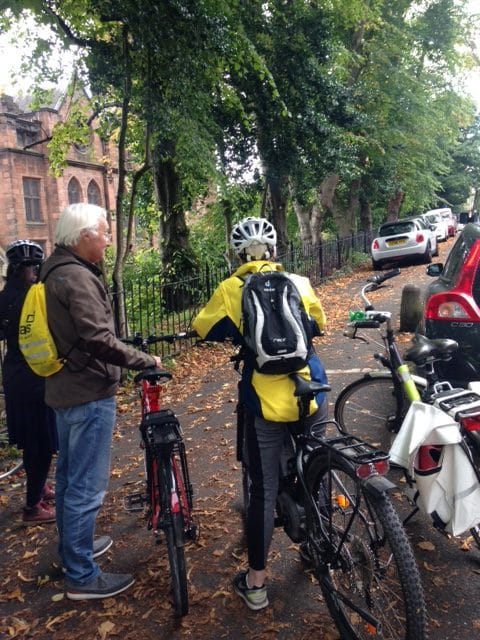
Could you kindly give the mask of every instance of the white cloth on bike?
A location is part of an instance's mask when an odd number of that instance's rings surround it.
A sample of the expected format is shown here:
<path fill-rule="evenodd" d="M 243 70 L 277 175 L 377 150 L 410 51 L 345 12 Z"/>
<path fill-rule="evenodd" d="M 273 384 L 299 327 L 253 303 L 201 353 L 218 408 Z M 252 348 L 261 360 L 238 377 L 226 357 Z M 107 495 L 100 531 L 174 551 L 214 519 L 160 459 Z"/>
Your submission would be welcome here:
<path fill-rule="evenodd" d="M 443 411 L 431 405 L 420 402 L 413 402 L 393 443 L 390 452 L 391 461 L 405 468 L 415 483 L 417 492 L 416 503 L 422 512 L 434 516 L 444 524 L 444 529 L 453 535 L 460 535 L 480 522 L 480 485 L 469 455 L 459 444 L 462 440 L 459 424 Z M 419 470 L 418 455 L 420 447 L 425 445 L 443 445 L 437 465 L 427 470 Z"/>

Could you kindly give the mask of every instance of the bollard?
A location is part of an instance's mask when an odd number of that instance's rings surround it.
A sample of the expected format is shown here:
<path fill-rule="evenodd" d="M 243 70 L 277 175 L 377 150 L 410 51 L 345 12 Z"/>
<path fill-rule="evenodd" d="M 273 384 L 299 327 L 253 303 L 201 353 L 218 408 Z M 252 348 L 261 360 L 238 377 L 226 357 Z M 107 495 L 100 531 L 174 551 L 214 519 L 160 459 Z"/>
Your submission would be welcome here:
<path fill-rule="evenodd" d="M 423 317 L 423 304 L 421 294 L 421 289 L 415 285 L 408 284 L 404 286 L 402 292 L 400 312 L 400 332 L 415 332 Z"/>

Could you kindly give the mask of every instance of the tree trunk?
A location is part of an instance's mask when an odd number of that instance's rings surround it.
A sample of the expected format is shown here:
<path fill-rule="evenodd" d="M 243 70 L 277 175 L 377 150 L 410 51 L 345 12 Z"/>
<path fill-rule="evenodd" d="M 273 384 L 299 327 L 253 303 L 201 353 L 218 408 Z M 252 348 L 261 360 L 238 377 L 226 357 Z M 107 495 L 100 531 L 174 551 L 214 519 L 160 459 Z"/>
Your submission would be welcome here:
<path fill-rule="evenodd" d="M 299 203 L 296 199 L 292 198 L 292 203 L 294 211 L 295 212 L 299 227 L 300 238 L 303 244 L 312 244 L 312 238 L 310 222 L 312 213 L 312 205 L 303 205 Z"/>
<path fill-rule="evenodd" d="M 335 201 L 335 192 L 339 182 L 340 178 L 339 174 L 328 174 L 323 180 L 317 192 L 318 194 L 319 201 L 322 207 L 329 210 L 333 213 L 335 206 L 334 199 Z"/>
<path fill-rule="evenodd" d="M 179 280 L 164 290 L 163 295 L 167 309 L 171 311 L 181 311 L 193 302 L 192 295 L 193 291 L 182 280 L 186 274 L 192 275 L 196 268 L 189 242 L 189 233 L 185 217 L 185 213 L 181 205 L 181 181 L 175 166 L 175 143 L 171 140 L 155 147 L 153 160 L 154 172 L 154 187 L 156 199 L 161 212 L 159 229 L 161 238 L 160 251 L 163 263 L 163 271 L 169 280 Z"/>
<path fill-rule="evenodd" d="M 357 212 L 359 212 L 360 206 L 360 193 L 361 179 L 359 178 L 350 182 L 347 205 L 341 220 L 339 227 L 339 235 L 342 237 L 347 237 L 353 235 L 356 231 L 356 224 Z"/>
<path fill-rule="evenodd" d="M 323 207 L 317 204 L 302 205 L 296 200 L 292 198 L 293 207 L 299 224 L 300 238 L 303 244 L 317 244 L 320 242 L 324 216 L 324 211 Z"/>
<path fill-rule="evenodd" d="M 234 256 L 235 255 L 230 245 L 230 238 L 233 225 L 233 212 L 232 203 L 230 198 L 222 198 L 220 202 L 225 222 L 225 240 L 227 249 L 224 254 L 226 262 L 230 271 L 232 270 L 232 267 Z"/>
<path fill-rule="evenodd" d="M 120 130 L 118 146 L 118 186 L 116 198 L 116 257 L 112 275 L 113 289 L 113 306 L 117 332 L 120 337 L 126 337 L 128 329 L 125 307 L 123 277 L 124 251 L 125 247 L 123 205 L 126 187 L 125 183 L 126 173 L 125 163 L 126 155 L 126 138 L 131 95 L 131 68 L 128 27 L 123 26 L 124 82 L 124 88 L 122 104 Z"/>
<path fill-rule="evenodd" d="M 389 200 L 387 204 L 387 221 L 396 221 L 399 217 L 400 211 L 405 195 L 402 191 L 398 190 Z"/>
<path fill-rule="evenodd" d="M 338 235 L 342 238 L 352 235 L 354 224 L 352 216 L 352 211 L 355 207 L 357 185 L 356 188 L 350 190 L 349 205 L 346 210 L 339 206 L 335 194 L 338 184 L 340 180 L 340 176 L 336 173 L 331 173 L 323 179 L 321 186 L 320 184 L 319 195 L 320 203 L 331 213 L 338 230 Z"/>
<path fill-rule="evenodd" d="M 277 233 L 277 251 L 280 255 L 288 249 L 288 239 L 286 225 L 286 212 L 288 200 L 288 179 L 286 175 L 276 176 L 269 174 L 267 180 L 270 195 L 272 212 L 271 221 L 275 228 Z"/>
<path fill-rule="evenodd" d="M 323 227 L 323 223 L 325 215 L 325 209 L 318 204 L 314 204 L 312 207 L 310 222 L 310 226 L 312 242 L 314 244 L 319 244 L 321 241 L 321 234 Z"/>
<path fill-rule="evenodd" d="M 370 202 L 361 193 L 360 198 L 360 227 L 362 231 L 368 232 L 372 232 L 372 224 L 371 209 Z"/>

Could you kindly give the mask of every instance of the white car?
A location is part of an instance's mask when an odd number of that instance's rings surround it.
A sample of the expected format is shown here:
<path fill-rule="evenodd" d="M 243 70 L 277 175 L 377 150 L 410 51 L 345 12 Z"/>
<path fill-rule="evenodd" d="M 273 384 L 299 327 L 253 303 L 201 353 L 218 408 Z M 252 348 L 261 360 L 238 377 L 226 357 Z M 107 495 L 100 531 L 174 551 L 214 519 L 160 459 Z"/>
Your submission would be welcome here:
<path fill-rule="evenodd" d="M 427 211 L 425 215 L 436 214 L 440 214 L 447 226 L 448 236 L 451 237 L 455 236 L 457 229 L 457 220 L 452 211 L 449 207 L 446 207 Z"/>
<path fill-rule="evenodd" d="M 421 260 L 427 264 L 432 261 L 432 256 L 438 256 L 438 245 L 434 228 L 421 217 L 399 219 L 392 222 L 387 222 L 380 226 L 377 236 L 373 239 L 371 247 L 372 267 L 376 270 L 389 263 L 410 260 Z"/>
<path fill-rule="evenodd" d="M 435 228 L 436 237 L 438 241 L 445 241 L 448 239 L 449 235 L 448 223 L 446 219 L 443 218 L 442 214 L 438 212 L 439 213 L 427 213 L 422 216 L 426 221 L 428 223 L 434 226 Z"/>

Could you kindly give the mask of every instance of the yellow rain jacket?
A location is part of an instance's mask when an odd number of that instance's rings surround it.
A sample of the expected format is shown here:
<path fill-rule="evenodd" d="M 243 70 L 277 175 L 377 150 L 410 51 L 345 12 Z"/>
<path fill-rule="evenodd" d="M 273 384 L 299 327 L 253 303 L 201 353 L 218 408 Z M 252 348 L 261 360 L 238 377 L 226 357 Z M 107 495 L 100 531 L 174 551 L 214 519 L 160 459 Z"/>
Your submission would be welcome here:
<path fill-rule="evenodd" d="M 243 345 L 241 303 L 244 280 L 251 273 L 270 269 L 274 271 L 284 271 L 282 265 L 261 260 L 249 262 L 242 265 L 228 278 L 219 285 L 206 305 L 199 313 L 193 323 L 193 328 L 206 341 L 224 341 L 232 338 L 234 344 Z M 287 374 L 260 374 L 247 359 L 243 368 L 240 395 L 248 410 L 255 415 L 274 422 L 292 422 L 299 419 L 297 400 L 294 395 L 294 384 Z M 290 274 L 298 289 L 307 313 L 311 319 L 313 335 L 317 335 L 326 328 L 326 320 L 324 311 L 308 279 L 294 274 Z M 310 350 L 307 366 L 299 372 L 306 378 L 326 383 L 327 379 L 324 367 L 312 346 Z M 311 415 L 325 399 L 325 394 L 319 394 L 310 407 Z"/>

